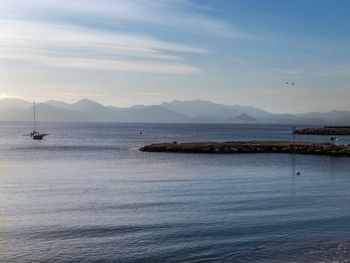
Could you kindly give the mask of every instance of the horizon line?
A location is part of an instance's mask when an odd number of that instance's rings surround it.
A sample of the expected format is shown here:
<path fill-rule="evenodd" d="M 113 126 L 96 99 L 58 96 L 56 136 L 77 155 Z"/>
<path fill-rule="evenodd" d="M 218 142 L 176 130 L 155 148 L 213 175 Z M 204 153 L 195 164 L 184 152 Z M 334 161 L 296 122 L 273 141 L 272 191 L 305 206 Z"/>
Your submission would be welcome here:
<path fill-rule="evenodd" d="M 212 101 L 207 99 L 186 99 L 182 100 L 178 99 L 174 99 L 167 101 L 167 100 L 154 104 L 135 104 L 128 106 L 119 106 L 107 104 L 104 104 L 96 100 L 85 97 L 83 97 L 74 102 L 68 102 L 63 100 L 49 99 L 39 101 L 35 100 L 31 101 L 22 97 L 10 96 L 4 96 L 0 98 L 0 102 L 4 100 L 9 100 L 14 99 L 21 100 L 27 103 L 46 104 L 51 101 L 55 102 L 62 103 L 69 105 L 73 105 L 83 101 L 89 101 L 100 105 L 106 107 L 110 107 L 126 109 L 138 106 L 150 107 L 153 106 L 160 106 L 165 103 L 182 102 L 206 102 L 218 105 L 229 107 L 235 106 L 246 107 L 250 107 L 259 110 L 274 114 L 281 115 L 287 114 L 288 115 L 296 115 L 306 113 L 327 113 L 336 111 L 337 112 L 350 112 L 350 110 L 338 109 L 331 109 L 320 111 L 309 111 L 289 113 L 287 112 L 278 112 L 280 113 L 270 111 L 250 105 L 242 105 L 237 103 L 233 104 L 227 104 L 219 102 Z M 47 105 L 53 107 L 55 106 L 49 105 Z"/>

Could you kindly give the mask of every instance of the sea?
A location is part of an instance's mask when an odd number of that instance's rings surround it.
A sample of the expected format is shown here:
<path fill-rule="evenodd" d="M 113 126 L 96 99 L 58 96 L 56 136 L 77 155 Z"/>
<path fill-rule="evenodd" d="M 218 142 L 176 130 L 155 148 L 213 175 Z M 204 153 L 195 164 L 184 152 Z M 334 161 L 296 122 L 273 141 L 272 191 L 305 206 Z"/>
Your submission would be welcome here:
<path fill-rule="evenodd" d="M 190 262 L 350 262 L 350 158 L 341 157 L 283 154 L 206 154 L 150 153 L 138 151 L 145 144 L 161 142 L 172 142 L 254 140 L 293 140 L 292 125 L 187 124 L 93 123 L 38 123 L 39 131 L 50 134 L 41 141 L 33 141 L 27 135 L 32 129 L 32 123 L 2 122 L 0 126 L 0 262 L 9 262 Z M 298 136 L 297 140 L 329 141 L 329 136 Z M 350 144 L 350 136 L 340 136 L 338 143 Z"/>

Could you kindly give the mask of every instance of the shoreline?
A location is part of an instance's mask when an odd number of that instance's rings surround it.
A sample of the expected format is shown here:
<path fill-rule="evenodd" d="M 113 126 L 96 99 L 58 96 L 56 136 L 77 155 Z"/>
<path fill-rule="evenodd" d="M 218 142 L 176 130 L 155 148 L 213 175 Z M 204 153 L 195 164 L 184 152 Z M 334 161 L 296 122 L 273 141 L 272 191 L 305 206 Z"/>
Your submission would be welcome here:
<path fill-rule="evenodd" d="M 222 154 L 256 153 L 286 153 L 322 155 L 339 156 L 350 156 L 350 145 L 335 145 L 331 143 L 323 142 L 299 141 L 293 142 L 295 141 L 234 141 L 230 142 L 209 142 L 175 143 L 164 143 L 152 144 L 141 147 L 139 150 L 145 152 L 162 152 L 185 153 L 199 153 Z"/>

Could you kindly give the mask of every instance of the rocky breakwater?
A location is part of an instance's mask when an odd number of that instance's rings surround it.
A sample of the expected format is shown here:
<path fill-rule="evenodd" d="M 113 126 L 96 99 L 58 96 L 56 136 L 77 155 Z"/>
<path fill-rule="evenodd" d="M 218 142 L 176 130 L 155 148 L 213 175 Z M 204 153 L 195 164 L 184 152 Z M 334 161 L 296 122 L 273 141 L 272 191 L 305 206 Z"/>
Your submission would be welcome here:
<path fill-rule="evenodd" d="M 328 128 L 324 127 L 326 128 L 310 128 L 298 129 L 294 131 L 294 134 L 298 134 L 315 135 L 350 135 L 350 128 Z"/>
<path fill-rule="evenodd" d="M 183 143 L 163 143 L 147 145 L 140 148 L 140 151 L 147 152 L 164 152 L 187 153 L 220 153 L 224 154 L 243 153 L 285 153 L 308 154 L 342 156 L 350 156 L 350 145 L 334 145 L 330 143 L 317 142 L 299 141 L 295 142 L 291 141 L 234 141 L 230 142 L 205 142 Z"/>

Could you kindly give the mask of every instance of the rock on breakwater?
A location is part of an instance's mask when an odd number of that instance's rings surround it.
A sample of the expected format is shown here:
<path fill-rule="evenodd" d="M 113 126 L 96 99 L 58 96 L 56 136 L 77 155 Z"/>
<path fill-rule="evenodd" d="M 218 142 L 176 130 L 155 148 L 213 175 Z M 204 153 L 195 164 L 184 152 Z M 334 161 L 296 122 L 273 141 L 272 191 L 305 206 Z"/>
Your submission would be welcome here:
<path fill-rule="evenodd" d="M 298 129 L 294 131 L 294 134 L 298 134 L 315 135 L 350 135 L 350 128 L 328 128 L 324 127 L 326 128 L 310 128 Z"/>
<path fill-rule="evenodd" d="M 182 143 L 163 143 L 147 145 L 140 148 L 140 151 L 149 152 L 167 152 L 190 153 L 286 153 L 309 154 L 341 156 L 350 156 L 350 145 L 334 145 L 330 143 L 303 141 L 295 141 L 297 142 L 289 141 L 233 141 L 231 142 L 204 142 Z"/>

